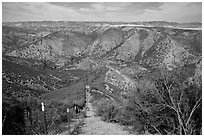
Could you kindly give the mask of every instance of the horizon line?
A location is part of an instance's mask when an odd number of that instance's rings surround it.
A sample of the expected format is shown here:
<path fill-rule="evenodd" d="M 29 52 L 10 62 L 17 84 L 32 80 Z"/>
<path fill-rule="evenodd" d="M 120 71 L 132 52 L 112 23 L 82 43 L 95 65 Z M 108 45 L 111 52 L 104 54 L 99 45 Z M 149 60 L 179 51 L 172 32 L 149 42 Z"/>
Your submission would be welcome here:
<path fill-rule="evenodd" d="M 83 20 L 85 21 L 70 20 L 69 21 L 67 20 L 68 21 L 62 20 L 54 20 L 56 21 L 50 20 L 32 20 L 30 21 L 16 21 L 6 22 L 2 21 L 2 23 L 16 23 L 31 22 L 94 22 L 92 23 L 97 22 L 101 23 L 99 22 L 103 23 L 101 22 L 115 23 L 119 22 L 126 23 L 138 23 L 153 22 L 160 22 L 175 23 L 181 23 L 179 24 L 186 23 L 198 23 L 202 24 L 202 22 L 197 21 L 199 22 L 192 21 L 194 22 L 177 22 L 169 21 L 159 20 L 153 21 L 155 20 L 145 21 L 136 21 L 134 22 L 130 21 L 132 22 L 120 21 L 91 21 Z"/>

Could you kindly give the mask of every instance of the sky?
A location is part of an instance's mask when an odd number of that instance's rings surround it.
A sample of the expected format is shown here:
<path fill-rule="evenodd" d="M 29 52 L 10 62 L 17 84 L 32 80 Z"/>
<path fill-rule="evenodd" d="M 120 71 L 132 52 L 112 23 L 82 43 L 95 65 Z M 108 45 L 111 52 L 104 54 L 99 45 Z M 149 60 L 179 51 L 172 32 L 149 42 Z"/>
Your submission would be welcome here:
<path fill-rule="evenodd" d="M 149 21 L 157 21 L 180 22 L 202 22 L 202 2 L 179 2 L 181 3 L 175 2 L 94 2 L 96 3 L 90 2 L 60 2 L 56 3 L 52 2 L 20 2 L 16 3 L 12 2 L 2 2 L 2 21 L 5 22 L 30 21 L 121 21 L 126 22 Z"/>

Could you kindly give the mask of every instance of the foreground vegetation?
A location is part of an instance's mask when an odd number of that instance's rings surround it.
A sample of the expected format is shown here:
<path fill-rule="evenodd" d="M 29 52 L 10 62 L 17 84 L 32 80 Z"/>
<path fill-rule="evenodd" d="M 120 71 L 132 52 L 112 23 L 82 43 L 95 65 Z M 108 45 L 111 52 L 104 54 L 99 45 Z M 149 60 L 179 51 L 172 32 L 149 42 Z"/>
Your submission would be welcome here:
<path fill-rule="evenodd" d="M 84 112 L 81 111 L 78 115 L 72 106 L 77 105 L 83 108 L 85 104 L 85 98 L 84 87 L 83 82 L 79 82 L 69 87 L 63 89 L 52 91 L 35 90 L 31 89 L 15 84 L 7 83 L 7 81 L 3 79 L 3 84 L 2 117 L 2 128 L 3 134 L 18 135 L 26 134 L 30 135 L 47 134 L 59 134 L 65 131 L 71 131 L 67 134 L 75 134 L 76 130 L 72 128 L 76 128 L 78 127 L 71 127 L 71 123 L 75 122 L 72 120 L 84 116 Z M 41 109 L 41 102 L 45 102 L 45 111 L 46 127 L 47 131 L 45 131 L 44 115 Z M 67 113 L 67 109 L 69 109 L 69 113 Z"/>
<path fill-rule="evenodd" d="M 110 122 L 114 122 L 122 124 L 127 126 L 131 126 L 133 131 L 137 134 L 144 134 L 148 133 L 153 134 L 172 135 L 170 134 L 189 135 L 195 135 L 202 134 L 202 88 L 197 84 L 190 82 L 186 80 L 186 76 L 191 72 L 187 72 L 182 69 L 170 72 L 161 72 L 159 77 L 152 78 L 152 83 L 145 87 L 145 81 L 142 81 L 135 90 L 131 91 L 129 95 L 127 95 L 123 103 L 123 106 L 117 104 L 116 102 L 98 94 L 93 94 L 94 97 L 93 102 L 94 105 L 97 109 L 97 114 L 104 120 Z M 200 82 L 201 82 L 201 77 L 199 78 Z"/>

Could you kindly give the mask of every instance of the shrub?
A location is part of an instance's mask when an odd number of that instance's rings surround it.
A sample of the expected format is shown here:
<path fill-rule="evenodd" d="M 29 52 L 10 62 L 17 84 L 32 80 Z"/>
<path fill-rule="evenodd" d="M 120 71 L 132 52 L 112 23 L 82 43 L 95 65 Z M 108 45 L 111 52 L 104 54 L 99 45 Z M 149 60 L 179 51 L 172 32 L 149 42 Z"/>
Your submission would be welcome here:
<path fill-rule="evenodd" d="M 31 134 L 29 135 L 36 134 L 44 134 L 43 112 L 41 110 L 41 105 L 39 101 L 39 100 L 34 99 L 30 99 L 21 101 L 19 101 L 12 99 L 12 102 L 6 103 L 6 101 L 4 101 L 3 106 L 3 124 L 2 128 L 3 134 L 9 135 L 10 134 L 18 135 L 27 134 Z M 72 109 L 68 116 L 66 109 L 69 107 L 66 105 L 54 102 L 53 102 L 49 104 L 45 104 L 46 119 L 48 132 L 53 134 L 57 134 L 63 130 L 61 129 L 68 130 L 70 129 L 60 126 L 66 124 L 66 125 L 71 123 L 66 123 L 72 121 L 69 119 L 73 118 L 74 113 Z"/>
<path fill-rule="evenodd" d="M 117 122 L 117 119 L 116 119 L 118 111 L 119 111 L 115 103 L 112 101 L 105 98 L 101 98 L 100 100 L 97 100 L 97 104 L 95 101 L 94 104 L 95 105 L 97 109 L 96 111 L 96 115 L 101 116 L 101 119 L 105 121 L 112 122 Z"/>
<path fill-rule="evenodd" d="M 166 74 L 163 77 L 156 80 L 155 83 L 155 89 L 137 89 L 134 93 L 133 91 L 129 99 L 128 104 L 125 109 L 125 114 L 124 118 L 127 124 L 132 122 L 136 130 L 142 131 L 144 133 L 147 129 L 150 133 L 163 134 L 201 134 L 202 120 L 201 114 L 202 115 L 201 107 L 202 103 L 201 88 L 196 85 L 185 82 L 183 78 L 181 80 L 181 75 Z"/>

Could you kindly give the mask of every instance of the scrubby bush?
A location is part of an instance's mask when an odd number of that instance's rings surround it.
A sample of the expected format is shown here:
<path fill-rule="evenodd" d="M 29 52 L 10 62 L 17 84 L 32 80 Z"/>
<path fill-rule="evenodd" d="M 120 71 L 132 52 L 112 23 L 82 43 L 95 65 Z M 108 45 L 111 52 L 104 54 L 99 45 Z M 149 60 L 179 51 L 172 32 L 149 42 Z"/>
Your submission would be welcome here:
<path fill-rule="evenodd" d="M 93 103 L 96 109 L 96 115 L 100 116 L 102 120 L 110 122 L 117 122 L 117 119 L 116 119 L 118 111 L 119 111 L 117 106 L 116 105 L 113 101 L 109 100 L 106 98 L 101 98 L 101 99 L 94 102 Z"/>
<path fill-rule="evenodd" d="M 11 102 L 7 103 L 3 101 L 3 115 L 2 117 L 3 121 L 2 128 L 3 134 L 7 135 L 12 134 L 16 135 L 29 134 L 29 135 L 36 134 L 45 134 L 44 129 L 44 124 L 43 122 L 44 118 L 43 113 L 41 109 L 41 105 L 39 101 L 39 100 L 32 99 L 21 101 L 17 101 L 16 99 L 15 103 L 13 98 L 12 100 L 12 104 L 11 106 Z M 67 105 L 54 102 L 53 102 L 49 104 L 45 104 L 45 113 L 46 117 L 47 129 L 48 133 L 57 134 L 63 131 L 68 130 L 69 130 L 64 124 L 71 124 L 69 123 L 75 114 L 74 113 L 72 109 L 68 115 L 66 111 L 68 107 Z M 63 129 L 61 125 L 64 125 Z"/>
<path fill-rule="evenodd" d="M 201 107 L 202 103 L 202 92 L 201 87 L 194 84 L 188 83 L 187 81 L 183 81 L 184 79 L 182 75 L 178 75 L 170 74 L 165 73 L 165 75 L 163 74 L 161 78 L 155 80 L 155 89 L 142 89 L 142 88 L 135 90 L 132 94 L 129 99 L 129 103 L 126 107 L 125 114 L 128 116 L 123 118 L 128 122 L 132 123 L 136 130 L 144 132 L 149 131 L 150 133 L 163 134 L 201 134 L 202 120 L 202 111 Z"/>
<path fill-rule="evenodd" d="M 97 115 L 101 116 L 103 121 L 107 121 L 116 122 L 128 126 L 132 126 L 134 131 L 135 131 L 139 134 L 144 134 L 148 132 L 152 134 L 163 134 L 161 135 L 172 134 L 187 135 L 202 134 L 202 87 L 194 83 L 188 81 L 186 73 L 181 70 L 177 70 L 170 72 L 161 72 L 160 76 L 156 78 L 150 83 L 146 87 L 144 83 L 143 86 L 140 85 L 127 96 L 122 106 L 119 107 L 114 101 L 105 98 L 101 98 L 97 97 L 97 101 L 93 102 L 97 109 Z"/>

